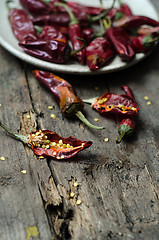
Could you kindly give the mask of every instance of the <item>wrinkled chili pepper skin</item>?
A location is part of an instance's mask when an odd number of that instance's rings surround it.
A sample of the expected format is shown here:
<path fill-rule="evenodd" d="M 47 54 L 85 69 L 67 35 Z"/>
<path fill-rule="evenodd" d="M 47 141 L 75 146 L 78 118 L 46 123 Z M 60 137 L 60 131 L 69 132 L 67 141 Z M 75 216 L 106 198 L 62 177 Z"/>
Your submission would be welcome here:
<path fill-rule="evenodd" d="M 123 140 L 121 139 L 129 138 L 134 134 L 135 128 L 135 124 L 132 119 L 128 118 L 124 119 L 120 122 L 120 123 L 118 127 L 118 132 L 120 136 L 118 140 L 118 138 L 116 139 L 116 143 L 119 143 Z"/>
<path fill-rule="evenodd" d="M 124 15 L 128 16 L 132 16 L 133 15 L 131 10 L 129 6 L 128 5 L 123 3 L 122 5 L 121 3 L 120 9 L 120 13 L 121 11 Z"/>
<path fill-rule="evenodd" d="M 113 22 L 113 26 L 116 27 L 120 27 L 128 29 L 136 28 L 141 26 L 144 25 L 148 25 L 154 27 L 159 26 L 159 22 L 152 19 L 148 17 L 144 16 L 127 15 L 122 18 L 118 20 Z"/>
<path fill-rule="evenodd" d="M 35 16 L 41 15 L 45 15 L 51 13 L 52 11 L 52 7 L 48 4 L 47 4 L 40 0 L 20 0 L 20 2 L 24 9 L 32 15 Z"/>
<path fill-rule="evenodd" d="M 91 28 L 86 28 L 82 30 L 82 36 L 87 45 L 93 40 L 94 36 L 94 30 Z"/>
<path fill-rule="evenodd" d="M 106 36 L 109 38 L 112 43 L 117 54 L 121 59 L 123 61 L 129 62 L 130 61 L 135 57 L 135 53 L 131 45 L 130 39 L 128 34 L 123 30 L 125 29 L 114 27 L 110 27 L 106 32 Z"/>
<path fill-rule="evenodd" d="M 55 28 L 51 26 L 45 26 L 42 31 L 39 35 L 38 37 L 39 39 L 48 40 L 60 39 L 65 41 L 67 40 L 65 36 L 60 32 L 62 31 L 60 31 Z"/>
<path fill-rule="evenodd" d="M 73 50 L 77 50 L 81 48 L 83 46 L 83 42 L 80 40 L 76 38 L 81 38 L 82 40 L 82 31 L 79 23 L 73 23 L 75 24 L 70 24 L 68 29 L 69 33 L 69 38 L 71 42 Z M 83 50 L 79 52 L 75 55 L 74 54 L 74 58 L 75 58 L 82 64 L 84 64 L 85 58 L 85 49 L 83 49 Z"/>
<path fill-rule="evenodd" d="M 132 45 L 133 48 L 136 53 L 146 53 L 152 49 L 155 45 L 155 42 L 153 42 L 154 37 L 153 39 L 152 35 L 140 35 L 142 36 L 135 37 L 131 37 L 131 41 Z"/>
<path fill-rule="evenodd" d="M 9 13 L 9 18 L 12 29 L 13 32 L 16 38 L 20 41 L 24 40 L 25 39 L 29 40 L 33 40 L 37 39 L 35 30 L 31 20 L 27 14 L 23 10 L 17 9 L 12 9 Z"/>
<path fill-rule="evenodd" d="M 96 38 L 90 43 L 86 49 L 86 59 L 88 67 L 93 71 L 97 70 L 101 67 L 109 63 L 114 58 L 115 54 L 115 53 L 110 42 L 106 39 L 102 37 L 97 37 L 99 38 Z"/>
<path fill-rule="evenodd" d="M 48 130 L 37 130 L 39 131 L 32 132 L 28 141 L 28 144 L 30 144 L 33 151 L 36 155 L 41 156 L 48 158 L 53 158 L 59 160 L 66 159 L 70 158 L 74 156 L 79 152 L 91 146 L 93 142 L 89 141 L 82 141 L 70 136 L 71 137 L 64 138 L 60 136 L 56 133 Z"/>
<path fill-rule="evenodd" d="M 129 116 L 129 117 L 137 115 L 138 113 L 139 108 L 134 98 L 130 97 L 134 95 L 131 94 L 132 90 L 127 86 L 122 86 L 123 90 L 127 90 L 125 92 L 125 94 L 116 94 L 108 92 L 104 93 L 101 97 L 96 99 L 95 103 L 93 104 L 93 108 L 97 110 L 99 113 L 104 114 L 113 114 L 123 116 Z M 127 94 L 128 92 L 128 96 Z"/>
<path fill-rule="evenodd" d="M 58 102 L 60 109 L 62 113 L 65 117 L 70 117 L 74 114 L 73 109 L 75 106 L 75 111 L 83 109 L 84 105 L 83 101 L 78 97 L 76 92 L 74 88 L 68 82 L 61 78 L 49 72 L 40 71 L 38 70 L 34 70 L 33 73 L 35 77 L 51 91 L 56 98 Z M 71 113 L 69 112 L 71 108 Z"/>
<path fill-rule="evenodd" d="M 20 42 L 19 45 L 26 53 L 37 58 L 54 63 L 65 63 L 69 57 L 70 56 L 70 52 L 71 50 L 67 42 L 67 41 L 60 39 L 49 40 L 45 40 L 37 39 L 39 40 L 31 41 L 27 41 L 25 40 Z"/>

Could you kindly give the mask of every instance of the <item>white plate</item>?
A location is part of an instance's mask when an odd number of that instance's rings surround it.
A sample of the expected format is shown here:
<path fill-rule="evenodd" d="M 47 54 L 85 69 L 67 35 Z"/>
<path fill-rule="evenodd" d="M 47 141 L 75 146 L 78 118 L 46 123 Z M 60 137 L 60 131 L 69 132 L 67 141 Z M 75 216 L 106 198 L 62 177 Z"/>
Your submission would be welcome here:
<path fill-rule="evenodd" d="M 128 67 L 142 60 L 146 56 L 143 54 L 137 54 L 135 59 L 129 63 L 125 63 L 121 61 L 117 56 L 112 63 L 106 66 L 95 72 L 90 71 L 87 66 L 83 66 L 77 63 L 57 64 L 52 63 L 44 61 L 28 55 L 18 46 L 18 42 L 14 36 L 12 32 L 8 18 L 8 11 L 4 0 L 0 0 L 0 42 L 2 46 L 14 55 L 23 60 L 38 67 L 57 72 L 76 74 L 99 74 L 117 71 Z M 155 9 L 152 4 L 149 0 L 125 0 L 124 2 L 129 4 L 130 7 L 135 15 L 144 15 L 154 19 L 158 21 L 158 15 Z M 87 5 L 94 6 L 98 6 L 100 0 L 87 0 Z M 20 3 L 19 5 L 19 0 L 14 0 L 12 6 L 17 8 L 21 8 Z M 104 7 L 108 7 L 112 4 L 112 0 L 106 0 L 108 1 L 103 1 L 105 5 Z M 86 0 L 78 0 L 75 2 L 79 2 L 85 4 Z"/>

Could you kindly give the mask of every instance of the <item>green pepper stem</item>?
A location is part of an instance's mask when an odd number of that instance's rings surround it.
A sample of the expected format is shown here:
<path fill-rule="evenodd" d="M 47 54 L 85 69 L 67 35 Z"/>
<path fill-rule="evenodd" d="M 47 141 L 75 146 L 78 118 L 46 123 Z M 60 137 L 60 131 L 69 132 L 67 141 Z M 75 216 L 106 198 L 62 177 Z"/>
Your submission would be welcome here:
<path fill-rule="evenodd" d="M 100 14 L 96 16 L 90 18 L 89 16 L 89 19 L 92 23 L 93 22 L 97 21 L 105 17 L 114 6 L 116 0 L 113 0 L 113 2 L 111 6 L 108 10 L 104 11 Z"/>
<path fill-rule="evenodd" d="M 77 111 L 75 114 L 79 119 L 89 127 L 94 129 L 101 130 L 105 128 L 103 127 L 99 127 L 92 124 L 88 121 L 82 113 L 81 111 Z"/>
<path fill-rule="evenodd" d="M 116 142 L 117 144 L 121 142 L 123 138 L 126 133 L 127 132 L 123 132 L 120 136 L 119 138 L 120 139 L 116 138 Z"/>
<path fill-rule="evenodd" d="M 24 136 L 26 135 L 22 135 L 14 133 L 10 130 L 1 122 L 0 121 L 0 126 L 8 133 L 13 137 L 21 141 L 29 146 L 31 146 L 28 144 L 29 136 L 29 135 Z"/>
<path fill-rule="evenodd" d="M 79 22 L 71 10 L 70 7 L 65 4 L 65 3 L 58 2 L 53 5 L 55 6 L 61 6 L 65 8 L 70 17 L 71 21 L 70 20 L 70 25 L 74 24 L 79 23 Z"/>

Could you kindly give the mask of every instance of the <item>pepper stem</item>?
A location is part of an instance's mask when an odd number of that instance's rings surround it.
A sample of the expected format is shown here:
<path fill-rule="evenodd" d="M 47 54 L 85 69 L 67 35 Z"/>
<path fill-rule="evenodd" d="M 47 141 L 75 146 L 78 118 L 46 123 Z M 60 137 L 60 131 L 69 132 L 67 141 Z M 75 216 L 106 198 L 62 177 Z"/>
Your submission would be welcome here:
<path fill-rule="evenodd" d="M 97 21 L 105 17 L 114 6 L 116 0 L 113 0 L 113 2 L 111 6 L 108 10 L 104 11 L 100 14 L 91 18 L 89 16 L 89 20 L 92 22 L 93 22 Z"/>
<path fill-rule="evenodd" d="M 89 104 L 93 105 L 98 97 L 96 97 L 94 98 L 86 99 L 82 100 L 83 102 Z"/>
<path fill-rule="evenodd" d="M 76 39 L 81 40 L 79 41 L 83 42 L 83 44 L 79 49 L 75 50 L 72 51 L 70 55 L 72 56 L 83 50 L 86 46 L 84 39 L 76 37 Z"/>
<path fill-rule="evenodd" d="M 121 142 L 123 138 L 126 133 L 127 132 L 123 132 L 120 136 L 119 138 L 120 139 L 116 138 L 116 142 L 117 144 Z"/>
<path fill-rule="evenodd" d="M 29 135 L 24 136 L 26 135 L 22 135 L 14 133 L 10 130 L 1 122 L 0 121 L 0 126 L 8 133 L 13 137 L 21 141 L 29 146 L 31 146 L 28 144 L 29 136 Z"/>
<path fill-rule="evenodd" d="M 64 3 L 58 2 L 53 5 L 55 6 L 60 6 L 64 7 L 69 15 L 70 19 L 71 19 L 70 24 L 70 25 L 74 24 L 79 23 L 79 22 L 73 13 L 68 5 Z"/>
<path fill-rule="evenodd" d="M 101 130 L 105 128 L 103 127 L 99 127 L 92 124 L 88 121 L 82 113 L 81 111 L 77 111 L 75 114 L 79 119 L 89 127 L 94 129 Z"/>

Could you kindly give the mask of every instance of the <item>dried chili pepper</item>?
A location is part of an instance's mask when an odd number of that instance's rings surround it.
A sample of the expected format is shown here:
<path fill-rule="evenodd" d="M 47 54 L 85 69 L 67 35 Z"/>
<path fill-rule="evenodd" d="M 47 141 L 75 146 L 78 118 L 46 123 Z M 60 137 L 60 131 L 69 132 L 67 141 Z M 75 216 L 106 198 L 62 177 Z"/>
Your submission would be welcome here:
<path fill-rule="evenodd" d="M 60 6 L 64 7 L 67 11 L 69 15 L 71 20 L 69 24 L 68 30 L 69 34 L 69 38 L 71 42 L 72 46 L 75 51 L 80 49 L 83 45 L 83 42 L 79 39 L 82 39 L 82 31 L 79 22 L 75 16 L 67 5 L 63 3 L 57 3 L 56 6 Z M 76 55 L 73 56 L 82 64 L 83 64 L 85 59 L 85 49 L 81 50 L 83 51 L 79 51 Z"/>
<path fill-rule="evenodd" d="M 120 0 L 118 0 L 120 7 L 119 11 L 125 15 L 128 16 L 132 15 L 131 16 L 133 15 L 131 10 L 128 4 L 120 2 L 122 1 Z"/>
<path fill-rule="evenodd" d="M 110 27 L 110 28 L 106 30 L 106 35 L 110 40 L 112 43 L 115 49 L 118 56 L 120 57 L 122 61 L 130 61 L 135 57 L 135 53 L 131 45 L 131 42 L 129 36 L 124 30 L 125 29 L 114 27 Z"/>
<path fill-rule="evenodd" d="M 31 20 L 25 11 L 18 9 L 12 9 L 9 13 L 9 19 L 12 29 L 13 32 L 16 38 L 20 41 L 24 40 L 25 39 L 29 40 L 33 40 L 37 39 L 36 33 L 32 22 Z"/>
<path fill-rule="evenodd" d="M 41 15 L 45 15 L 51 13 L 53 10 L 51 6 L 44 1 L 40 0 L 20 0 L 20 2 L 24 9 L 32 15 L 35 16 Z"/>
<path fill-rule="evenodd" d="M 159 37 L 152 36 L 154 35 L 152 34 L 148 35 L 143 35 L 136 37 L 131 37 L 131 43 L 133 48 L 136 53 L 146 53 L 152 49 L 159 41 Z"/>
<path fill-rule="evenodd" d="M 155 27 L 142 27 L 138 29 L 137 30 L 137 34 L 140 35 L 147 35 L 152 34 L 156 36 L 157 35 L 158 37 L 159 33 L 159 26 Z"/>
<path fill-rule="evenodd" d="M 107 64 L 114 58 L 115 54 L 114 49 L 113 51 L 112 45 L 108 40 L 102 37 L 97 37 L 99 38 L 96 38 L 87 46 L 86 51 L 86 59 L 88 67 L 93 71 L 94 71 Z"/>
<path fill-rule="evenodd" d="M 36 78 L 51 91 L 56 98 L 59 104 L 60 109 L 64 117 L 71 117 L 76 116 L 88 126 L 95 129 L 103 129 L 103 127 L 101 127 L 95 126 L 88 122 L 88 121 L 84 116 L 81 111 L 84 107 L 84 104 L 82 100 L 77 96 L 76 92 L 71 85 L 65 80 L 51 73 L 37 70 L 33 71 L 33 73 Z"/>
<path fill-rule="evenodd" d="M 67 40 L 66 38 L 62 33 L 62 32 L 52 26 L 46 26 L 41 30 L 43 31 L 39 34 L 38 38 L 40 39 L 47 40 L 60 39 L 65 41 Z"/>
<path fill-rule="evenodd" d="M 87 45 L 93 40 L 94 36 L 94 30 L 91 28 L 84 28 L 82 31 L 82 36 Z"/>
<path fill-rule="evenodd" d="M 129 118 L 125 118 L 127 119 L 123 119 L 120 123 L 118 127 L 118 132 L 120 136 L 119 138 L 120 139 L 116 138 L 116 143 L 120 143 L 121 142 L 123 138 L 127 138 L 131 137 L 134 133 L 135 127 L 135 123 Z"/>
<path fill-rule="evenodd" d="M 17 139 L 28 145 L 33 151 L 36 155 L 41 156 L 48 158 L 53 158 L 58 160 L 61 159 L 66 159 L 70 158 L 74 156 L 80 151 L 84 150 L 84 149 L 89 147 L 93 144 L 92 143 L 91 141 L 82 141 L 70 136 L 70 137 L 65 138 L 61 137 L 56 133 L 48 130 L 39 130 L 29 133 L 31 134 L 26 135 L 22 135 L 15 133 L 11 131 L 5 126 L 0 122 L 0 126 L 7 132 L 12 136 Z"/>
<path fill-rule="evenodd" d="M 124 116 L 134 116 L 138 114 L 139 108 L 133 96 L 132 90 L 127 86 L 122 86 L 123 91 L 124 89 L 125 94 L 116 94 L 108 92 L 104 93 L 101 97 L 97 98 L 87 99 L 89 100 L 83 100 L 83 102 L 87 103 L 92 104 L 92 107 L 97 110 L 100 114 L 112 114 Z"/>
<path fill-rule="evenodd" d="M 120 19 L 116 21 L 113 21 L 113 26 L 116 27 L 120 27 L 128 29 L 137 28 L 143 25 L 147 25 L 152 26 L 154 27 L 159 26 L 159 22 L 148 17 L 144 16 L 127 15 Z"/>

